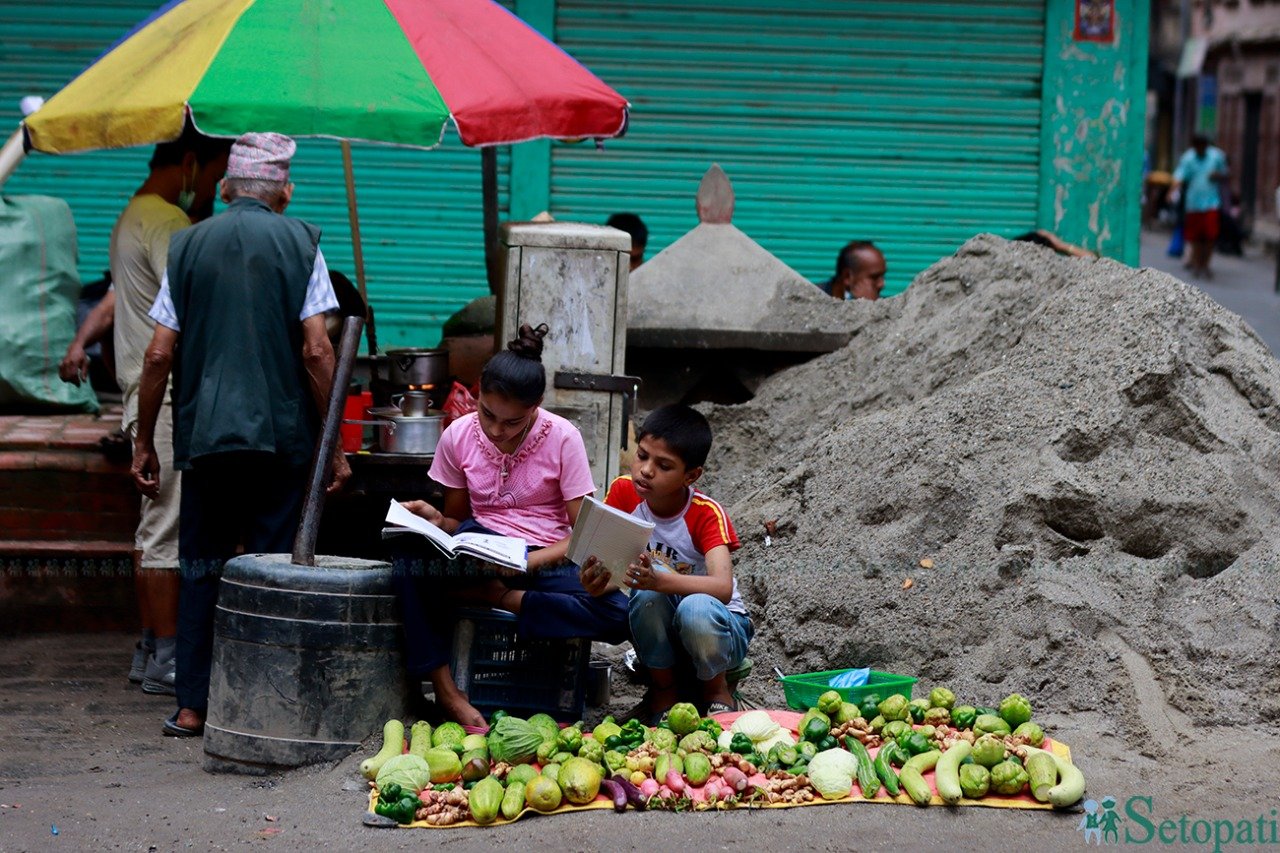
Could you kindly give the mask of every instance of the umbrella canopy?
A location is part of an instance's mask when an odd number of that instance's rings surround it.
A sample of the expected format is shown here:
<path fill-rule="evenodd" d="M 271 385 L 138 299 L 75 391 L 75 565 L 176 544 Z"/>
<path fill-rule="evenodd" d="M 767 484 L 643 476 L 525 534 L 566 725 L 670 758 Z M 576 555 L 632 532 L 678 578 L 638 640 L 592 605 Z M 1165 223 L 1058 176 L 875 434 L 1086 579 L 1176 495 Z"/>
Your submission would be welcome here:
<path fill-rule="evenodd" d="M 269 130 L 290 135 L 373 141 L 429 148 L 439 143 L 446 121 L 453 120 L 464 145 L 487 146 L 544 138 L 614 137 L 625 131 L 628 105 L 624 98 L 550 41 L 492 0 L 174 0 L 137 26 L 23 123 L 27 148 L 54 154 L 150 144 L 178 138 L 188 113 L 199 132 L 219 137 Z"/>

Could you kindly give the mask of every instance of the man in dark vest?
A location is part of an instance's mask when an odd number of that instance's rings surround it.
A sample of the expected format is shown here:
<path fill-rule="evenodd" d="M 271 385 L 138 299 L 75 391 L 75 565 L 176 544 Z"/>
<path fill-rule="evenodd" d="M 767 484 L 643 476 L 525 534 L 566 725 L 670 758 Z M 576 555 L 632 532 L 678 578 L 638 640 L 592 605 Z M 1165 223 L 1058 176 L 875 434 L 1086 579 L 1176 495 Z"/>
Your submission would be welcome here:
<path fill-rule="evenodd" d="M 304 222 L 281 215 L 290 201 L 289 164 L 297 145 L 288 137 L 268 132 L 242 135 L 232 147 L 221 194 L 227 210 L 171 238 L 166 272 L 150 315 L 157 325 L 146 352 L 139 392 L 139 420 L 131 475 L 143 494 L 154 495 L 161 476 L 154 446 L 155 423 L 168 374 L 173 371 L 174 467 L 182 473 L 179 548 L 181 578 L 176 664 L 177 712 L 164 723 L 166 735 L 201 735 L 207 710 L 215 609 L 222 566 L 242 545 L 246 553 L 289 553 L 300 515 L 305 482 L 333 378 L 334 352 L 326 333 L 325 312 L 339 306 L 318 243 L 320 230 Z M 339 446 L 334 456 L 332 492 L 350 476 L 350 470 Z"/>

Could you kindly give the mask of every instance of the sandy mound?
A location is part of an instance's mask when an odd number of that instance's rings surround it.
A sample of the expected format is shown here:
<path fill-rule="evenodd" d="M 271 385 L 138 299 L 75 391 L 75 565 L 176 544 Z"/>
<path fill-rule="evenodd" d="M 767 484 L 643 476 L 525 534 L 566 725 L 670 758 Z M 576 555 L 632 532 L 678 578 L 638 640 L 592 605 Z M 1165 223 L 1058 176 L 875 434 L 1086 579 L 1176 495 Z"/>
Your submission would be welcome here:
<path fill-rule="evenodd" d="M 753 652 L 761 677 L 776 664 L 790 673 L 862 664 L 949 683 L 963 695 L 992 702 L 1014 688 L 1061 711 L 1165 700 L 1200 720 L 1280 718 L 1276 655 L 1280 504 L 1280 365 L 1243 321 L 1197 291 L 1164 274 L 1108 262 L 1065 259 L 1039 247 L 982 234 L 928 270 L 899 298 L 862 306 L 854 339 L 846 348 L 772 377 L 749 404 L 708 409 L 717 438 L 703 488 L 726 505 L 746 545 L 735 562 L 759 626 Z M 751 680 L 761 699 L 776 703 L 781 694 L 762 677 Z M 766 549 L 762 521 L 777 518 L 779 537 Z M 1124 725 L 1152 725 L 1149 713 Z"/>

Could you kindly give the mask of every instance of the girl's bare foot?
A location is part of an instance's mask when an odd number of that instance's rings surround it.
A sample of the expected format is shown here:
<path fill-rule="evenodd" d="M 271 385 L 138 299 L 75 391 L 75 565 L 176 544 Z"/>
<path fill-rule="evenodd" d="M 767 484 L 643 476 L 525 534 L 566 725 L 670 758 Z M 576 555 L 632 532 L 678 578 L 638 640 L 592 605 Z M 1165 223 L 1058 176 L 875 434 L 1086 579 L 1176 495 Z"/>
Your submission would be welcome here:
<path fill-rule="evenodd" d="M 468 697 L 460 691 L 454 682 L 450 668 L 447 664 L 437 668 L 430 673 L 430 679 L 434 688 L 435 700 L 447 717 L 465 726 L 475 726 L 482 727 L 486 725 L 486 720 L 470 703 Z"/>
<path fill-rule="evenodd" d="M 455 691 L 452 695 L 446 696 L 437 695 L 436 699 L 447 717 L 465 726 L 483 727 L 487 725 L 487 721 L 470 703 L 467 697 L 460 692 Z"/>

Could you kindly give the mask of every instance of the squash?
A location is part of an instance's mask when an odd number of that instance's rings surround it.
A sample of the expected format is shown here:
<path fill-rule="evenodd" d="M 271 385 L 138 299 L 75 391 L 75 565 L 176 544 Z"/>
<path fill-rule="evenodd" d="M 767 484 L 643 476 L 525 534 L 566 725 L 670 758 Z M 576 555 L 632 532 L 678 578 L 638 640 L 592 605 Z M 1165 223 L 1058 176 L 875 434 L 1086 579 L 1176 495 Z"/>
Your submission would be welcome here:
<path fill-rule="evenodd" d="M 373 781 L 384 763 L 393 756 L 402 754 L 404 747 L 404 725 L 399 719 L 391 719 L 384 724 L 383 737 L 383 745 L 379 752 L 363 761 L 360 766 L 360 772 L 368 780 Z"/>

